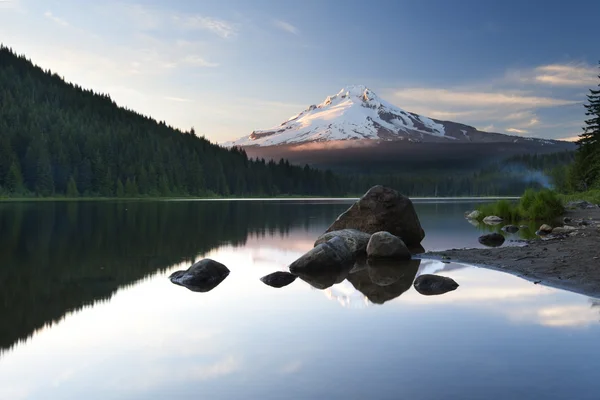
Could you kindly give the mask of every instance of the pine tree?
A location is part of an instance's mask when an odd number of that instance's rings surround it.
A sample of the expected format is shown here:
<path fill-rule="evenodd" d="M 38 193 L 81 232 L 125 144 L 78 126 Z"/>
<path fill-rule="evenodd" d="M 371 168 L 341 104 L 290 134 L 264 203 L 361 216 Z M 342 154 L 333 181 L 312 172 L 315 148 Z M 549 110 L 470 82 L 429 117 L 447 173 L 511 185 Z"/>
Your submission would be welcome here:
<path fill-rule="evenodd" d="M 585 125 L 577 143 L 579 146 L 576 163 L 574 169 L 579 185 L 582 189 L 587 190 L 593 185 L 600 185 L 600 89 L 590 89 L 589 93 L 587 96 L 587 102 L 584 106 L 586 110 L 586 115 L 591 118 L 585 120 Z"/>
<path fill-rule="evenodd" d="M 78 197 L 79 195 L 78 188 L 77 190 L 77 185 L 72 175 L 68 180 L 66 194 L 69 197 Z"/>
<path fill-rule="evenodd" d="M 138 194 L 138 189 L 137 185 L 135 181 L 128 178 L 126 181 L 125 188 L 125 194 L 129 197 L 136 197 Z"/>
<path fill-rule="evenodd" d="M 6 182 L 5 186 L 10 193 L 22 193 L 24 189 L 23 186 L 23 180 L 21 172 L 19 167 L 17 163 L 13 162 L 10 167 L 6 178 Z"/>
<path fill-rule="evenodd" d="M 116 185 L 116 196 L 119 197 L 124 197 L 125 193 L 124 187 L 121 180 L 119 179 L 118 178 Z"/>

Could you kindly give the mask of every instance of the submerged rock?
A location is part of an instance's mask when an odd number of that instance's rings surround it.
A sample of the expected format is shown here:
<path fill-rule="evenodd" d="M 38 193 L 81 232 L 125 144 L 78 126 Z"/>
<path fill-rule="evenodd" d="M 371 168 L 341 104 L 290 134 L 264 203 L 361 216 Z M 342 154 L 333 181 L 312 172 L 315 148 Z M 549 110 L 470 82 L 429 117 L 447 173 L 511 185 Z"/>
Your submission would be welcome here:
<path fill-rule="evenodd" d="M 432 295 L 439 295 L 455 290 L 459 286 L 453 279 L 446 277 L 436 275 L 428 274 L 424 274 L 417 277 L 414 283 L 414 287 L 420 294 L 429 296 Z"/>
<path fill-rule="evenodd" d="M 491 247 L 496 247 L 500 246 L 504 243 L 505 239 L 503 235 L 499 233 L 493 233 L 489 234 L 483 235 L 478 238 L 479 243 L 483 244 L 483 245 Z"/>
<path fill-rule="evenodd" d="M 425 235 L 411 200 L 392 189 L 382 186 L 374 186 L 353 205 L 336 219 L 336 220 L 326 231 L 330 232 L 345 229 L 354 229 L 371 234 L 382 231 L 386 231 L 400 238 L 410 247 L 419 245 Z"/>
<path fill-rule="evenodd" d="M 399 237 L 395 236 L 388 232 L 376 232 L 371 237 L 368 243 L 367 250 L 367 256 L 370 258 L 394 258 L 407 260 L 411 258 L 411 253 L 404 243 Z"/>
<path fill-rule="evenodd" d="M 514 233 L 518 232 L 520 228 L 518 226 L 514 225 L 506 225 L 502 227 L 502 230 L 509 233 Z"/>
<path fill-rule="evenodd" d="M 359 231 L 355 229 L 342 229 L 344 230 L 333 231 L 325 233 L 318 238 L 315 243 L 315 246 L 326 242 L 337 236 L 343 239 L 351 252 L 355 255 L 359 255 L 365 253 L 371 235 L 367 233 Z"/>
<path fill-rule="evenodd" d="M 483 222 L 489 225 L 496 225 L 502 222 L 503 220 L 503 219 L 497 216 L 488 216 L 483 219 Z"/>
<path fill-rule="evenodd" d="M 199 292 L 207 292 L 213 289 L 217 286 L 229 275 L 230 271 L 227 267 L 220 263 L 210 259 L 204 259 L 196 263 L 186 270 L 177 271 L 170 275 L 169 278 L 172 283 L 185 287 L 192 291 Z"/>
<path fill-rule="evenodd" d="M 409 289 L 413 282 L 421 262 L 421 260 L 412 260 L 368 259 L 367 268 L 355 270 L 347 276 L 347 280 L 370 301 L 375 304 L 382 304 L 393 299 L 398 297 Z"/>
<path fill-rule="evenodd" d="M 472 220 L 476 220 L 480 218 L 481 214 L 481 212 L 477 210 L 471 212 L 466 215 L 466 218 Z"/>
<path fill-rule="evenodd" d="M 350 264 L 352 264 L 354 258 L 352 253 L 346 244 L 344 239 L 336 236 L 328 241 L 318 245 L 292 263 L 289 267 L 290 272 L 295 275 L 318 273 Z"/>
<path fill-rule="evenodd" d="M 288 285 L 295 281 L 297 277 L 294 275 L 288 272 L 277 271 L 277 272 L 272 273 L 261 278 L 260 279 L 262 282 L 271 287 L 280 288 Z"/>

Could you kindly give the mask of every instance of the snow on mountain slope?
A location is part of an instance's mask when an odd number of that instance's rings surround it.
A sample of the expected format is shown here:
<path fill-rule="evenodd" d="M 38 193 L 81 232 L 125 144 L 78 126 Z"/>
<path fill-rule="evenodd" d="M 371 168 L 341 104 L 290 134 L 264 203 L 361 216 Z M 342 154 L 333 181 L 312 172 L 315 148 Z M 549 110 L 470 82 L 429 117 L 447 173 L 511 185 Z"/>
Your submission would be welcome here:
<path fill-rule="evenodd" d="M 358 140 L 398 141 L 403 140 L 414 142 L 445 142 L 449 141 L 498 142 L 537 140 L 494 133 L 482 132 L 471 126 L 447 121 L 438 121 L 403 110 L 383 100 L 365 86 L 347 86 L 333 96 L 329 96 L 320 105 L 313 105 L 273 129 L 253 131 L 251 135 L 232 142 L 223 143 L 227 146 L 269 146 L 315 142 Z M 552 144 L 551 140 L 546 143 Z"/>

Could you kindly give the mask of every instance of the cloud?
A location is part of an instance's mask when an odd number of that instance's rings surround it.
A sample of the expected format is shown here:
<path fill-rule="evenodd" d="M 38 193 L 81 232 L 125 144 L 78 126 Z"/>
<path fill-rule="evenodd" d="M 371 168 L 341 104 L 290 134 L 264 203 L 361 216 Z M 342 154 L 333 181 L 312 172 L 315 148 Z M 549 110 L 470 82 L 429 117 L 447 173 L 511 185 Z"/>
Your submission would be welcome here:
<path fill-rule="evenodd" d="M 70 25 L 67 21 L 61 18 L 54 16 L 51 11 L 46 11 L 44 14 L 45 17 L 51 20 L 57 24 L 64 27 L 69 27 Z"/>
<path fill-rule="evenodd" d="M 231 38 L 237 36 L 239 30 L 237 24 L 223 20 L 199 15 L 184 15 L 180 14 L 178 15 L 172 15 L 172 21 L 178 26 L 187 30 L 204 30 L 209 31 L 225 39 Z"/>
<path fill-rule="evenodd" d="M 552 64 L 539 67 L 535 69 L 533 78 L 535 82 L 548 85 L 559 86 L 584 87 L 596 86 L 598 82 L 598 76 L 599 72 L 597 68 L 584 64 Z"/>
<path fill-rule="evenodd" d="M 185 64 L 198 67 L 205 67 L 212 68 L 217 67 L 220 65 L 217 63 L 215 63 L 207 61 L 203 58 L 199 56 L 195 55 L 189 55 L 184 57 L 181 61 Z"/>
<path fill-rule="evenodd" d="M 278 28 L 284 31 L 295 35 L 299 35 L 299 31 L 297 27 L 296 27 L 290 23 L 285 21 L 277 19 L 273 21 L 273 25 Z"/>
<path fill-rule="evenodd" d="M 529 131 L 523 129 L 513 128 L 508 128 L 507 127 L 506 132 L 512 133 L 523 134 L 529 133 Z"/>

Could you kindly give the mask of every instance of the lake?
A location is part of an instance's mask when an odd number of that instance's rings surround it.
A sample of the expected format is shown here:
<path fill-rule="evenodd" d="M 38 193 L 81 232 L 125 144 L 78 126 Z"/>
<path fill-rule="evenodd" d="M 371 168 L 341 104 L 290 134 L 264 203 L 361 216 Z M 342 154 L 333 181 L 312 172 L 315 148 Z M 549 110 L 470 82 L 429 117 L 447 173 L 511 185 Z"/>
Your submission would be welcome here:
<path fill-rule="evenodd" d="M 299 279 L 279 290 L 265 285 L 258 278 L 273 272 L 286 270 L 286 266 L 313 247 L 314 240 L 352 203 L 346 200 L 307 200 L 253 201 L 32 202 L 0 203 L 0 399 L 538 399 L 598 399 L 600 387 L 600 301 L 557 289 L 544 287 L 498 271 L 430 260 L 415 261 L 409 281 L 377 287 L 367 273 L 320 290 Z M 422 245 L 428 250 L 480 246 L 476 239 L 485 229 L 466 222 L 462 213 L 476 206 L 473 201 L 417 201 L 416 208 L 427 236 Z M 167 276 L 206 256 L 226 264 L 232 273 L 210 293 L 196 293 L 171 283 Z M 411 285 L 413 277 L 428 272 L 451 277 L 461 285 L 457 290 L 438 296 L 422 296 Z"/>

